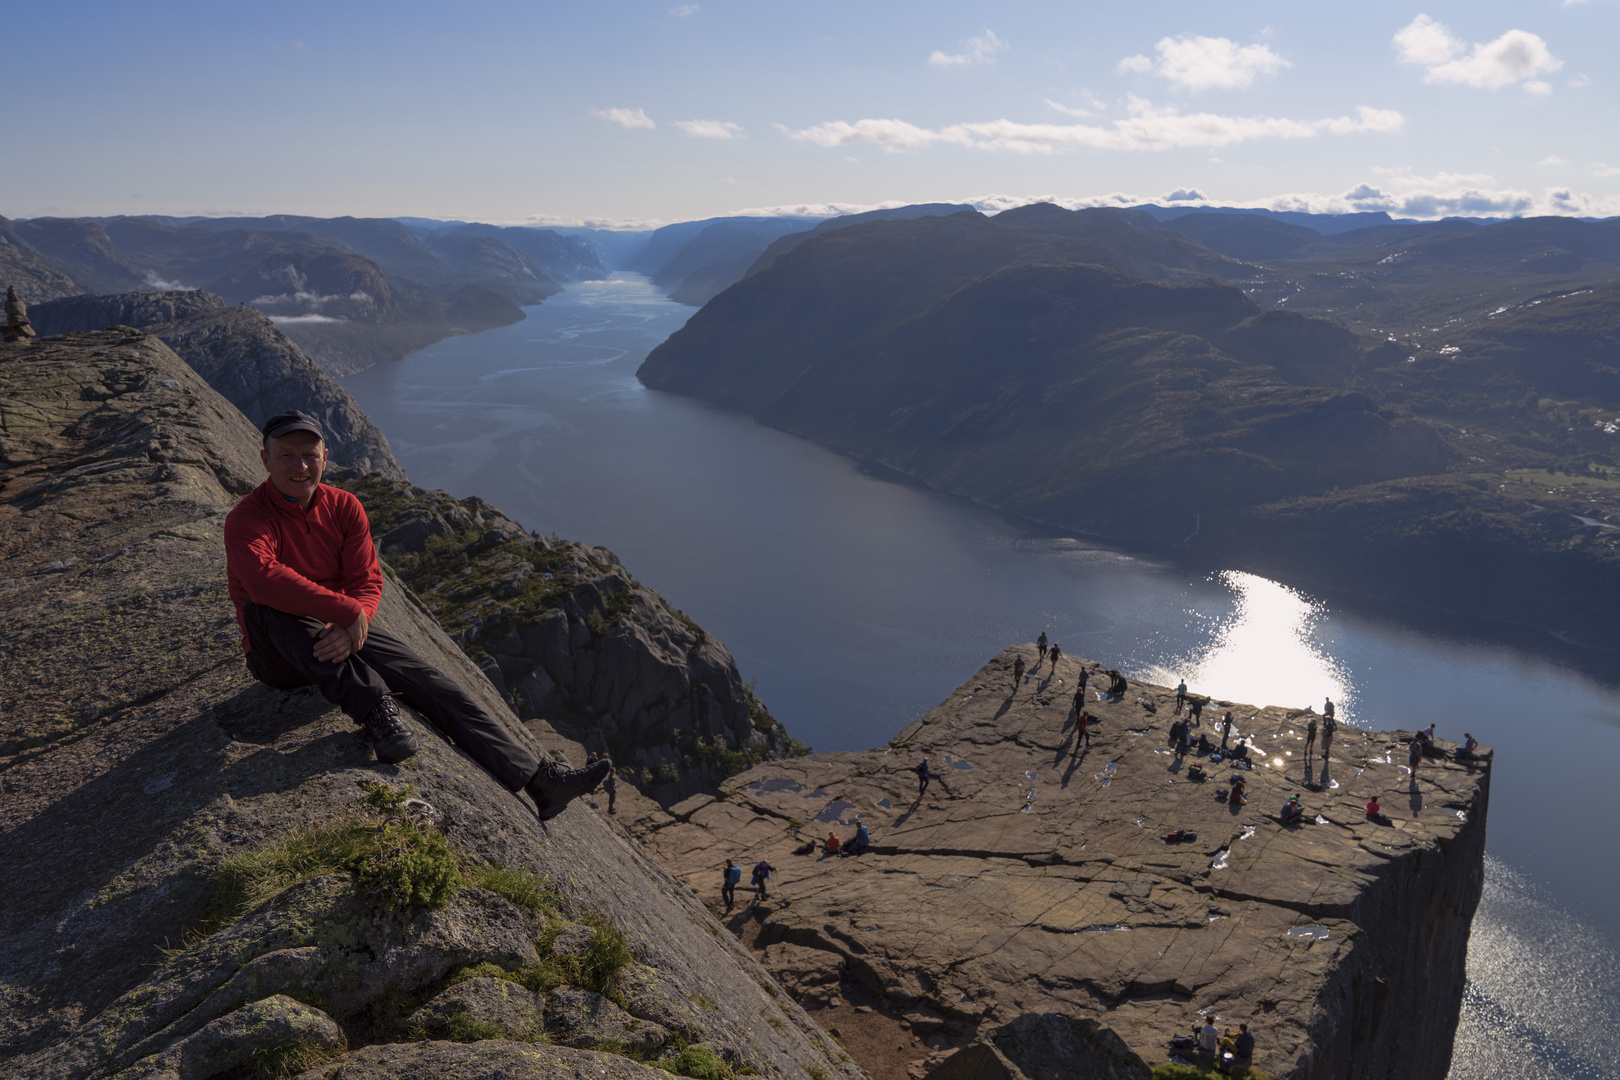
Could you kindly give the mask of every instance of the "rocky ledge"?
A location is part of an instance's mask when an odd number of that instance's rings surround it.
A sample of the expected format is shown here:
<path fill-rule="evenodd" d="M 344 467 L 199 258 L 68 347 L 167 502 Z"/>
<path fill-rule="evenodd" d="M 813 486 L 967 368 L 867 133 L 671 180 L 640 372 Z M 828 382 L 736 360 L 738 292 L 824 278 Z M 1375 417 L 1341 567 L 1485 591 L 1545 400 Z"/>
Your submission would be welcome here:
<path fill-rule="evenodd" d="M 222 518 L 259 479 L 257 432 L 245 418 L 156 337 L 121 328 L 0 347 L 0 876 L 10 887 L 0 911 L 0 1076 L 44 1080 L 194 1080 L 299 1074 L 310 1080 L 455 1076 L 459 1078 L 729 1076 L 747 1072 L 799 1080 L 860 1077 L 860 1070 L 690 894 L 587 796 L 548 823 L 413 716 L 422 750 L 398 766 L 379 766 L 349 720 L 311 691 L 276 692 L 247 675 L 225 585 Z M 403 585 L 389 583 L 377 620 L 516 726 L 495 689 Z M 528 734 L 554 747 L 555 735 L 537 725 Z"/>
<path fill-rule="evenodd" d="M 1065 657 L 1054 672 L 1026 645 L 1006 649 L 939 705 L 881 749 L 765 763 L 727 782 L 719 798 L 697 796 L 665 812 L 644 811 L 636 833 L 727 922 L 875 1078 L 1051 1076 L 1043 1062 L 1084 1051 L 1095 1075 L 1144 1077 L 1201 1015 L 1228 1029 L 1246 1021 L 1258 1038 L 1256 1069 L 1289 1078 L 1445 1077 L 1461 999 L 1470 922 L 1481 893 L 1490 753 L 1462 763 L 1447 743 L 1412 776 L 1405 768 L 1408 733 L 1372 733 L 1341 724 L 1331 763 L 1304 761 L 1304 717 L 1294 710 L 1229 705 L 1253 767 L 1170 750 L 1175 695 L 1162 687 L 1133 687 L 1119 704 L 1090 699 L 1086 709 L 1100 720 L 1089 746 L 1076 746 L 1073 692 L 1082 667 L 1098 676 L 1098 664 Z M 746 866 L 763 857 L 780 872 L 762 903 L 740 890 L 738 910 L 726 917 L 719 903 L 720 868 L 727 856 Z M 828 857 L 818 845 L 830 831 L 848 840 L 858 817 L 870 826 L 874 847 L 859 857 Z M 1282 827 L 1278 808 L 1296 793 L 1306 809 L 1305 824 Z M 911 767 L 927 754 L 937 777 L 922 797 Z M 1206 709 L 1200 732 L 1218 745 L 1221 706 Z M 1248 805 L 1226 801 L 1234 775 L 1247 779 Z M 1013 693 L 1012 663 L 1020 655 L 1034 668 Z M 1389 822 L 1369 821 L 1363 807 L 1378 794 Z"/>

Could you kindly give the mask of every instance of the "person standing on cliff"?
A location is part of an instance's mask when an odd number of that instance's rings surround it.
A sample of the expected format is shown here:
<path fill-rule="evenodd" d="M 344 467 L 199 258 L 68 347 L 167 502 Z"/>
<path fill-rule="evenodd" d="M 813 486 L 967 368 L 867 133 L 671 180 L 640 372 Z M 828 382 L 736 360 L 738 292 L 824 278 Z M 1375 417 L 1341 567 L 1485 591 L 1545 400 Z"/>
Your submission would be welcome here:
<path fill-rule="evenodd" d="M 1185 704 L 1188 691 L 1186 684 L 1184 680 L 1179 681 L 1176 688 L 1175 715 L 1180 715 Z"/>
<path fill-rule="evenodd" d="M 1023 679 L 1026 669 L 1023 657 L 1020 655 L 1015 658 L 1013 673 L 1013 691 L 1016 695 L 1017 690 Z"/>
<path fill-rule="evenodd" d="M 1307 762 L 1311 760 L 1317 735 L 1317 720 L 1313 713 L 1308 722 L 1305 744 L 1305 759 Z"/>
<path fill-rule="evenodd" d="M 557 816 L 571 800 L 594 789 L 612 766 L 608 760 L 578 771 L 540 758 L 455 682 L 417 656 L 401 640 L 372 624 L 382 597 L 384 582 L 363 505 L 352 493 L 320 483 L 328 458 L 321 424 L 305 413 L 293 411 L 273 416 L 262 428 L 261 460 L 269 477 L 228 513 L 224 528 L 229 593 L 241 628 L 248 669 L 262 683 L 285 690 L 312 684 L 357 723 L 382 764 L 400 763 L 418 750 L 416 739 L 392 698 L 396 694 L 511 791 L 526 790 L 543 821 Z"/>
<path fill-rule="evenodd" d="M 932 777 L 928 758 L 924 757 L 919 764 L 912 768 L 919 778 L 919 784 L 918 795 L 919 799 L 924 795 Z"/>
<path fill-rule="evenodd" d="M 1336 733 L 1337 725 L 1331 700 L 1326 703 L 1322 725 L 1322 746 L 1323 760 L 1328 762 L 1331 758 L 1331 746 Z"/>
<path fill-rule="evenodd" d="M 1089 748 L 1090 744 L 1089 728 L 1093 718 L 1082 709 L 1078 715 L 1076 725 L 1076 733 L 1075 754 L 1078 754 L 1081 744 Z"/>
<path fill-rule="evenodd" d="M 1047 654 L 1048 640 L 1047 634 L 1043 631 L 1039 636 L 1036 642 L 1038 650 L 1038 657 L 1043 660 Z"/>
<path fill-rule="evenodd" d="M 735 889 L 741 878 L 741 868 L 735 865 L 728 857 L 723 873 L 722 897 L 726 907 L 726 912 L 729 913 L 733 910 L 735 901 Z"/>
<path fill-rule="evenodd" d="M 1058 662 L 1061 655 L 1061 649 L 1058 644 L 1053 643 L 1050 648 L 1049 653 L 1051 670 L 1050 674 L 1055 675 Z"/>
<path fill-rule="evenodd" d="M 755 886 L 756 896 L 756 901 L 768 900 L 767 889 L 767 882 L 769 877 L 774 871 L 774 867 L 764 860 L 760 860 L 754 865 L 751 876 L 751 883 Z"/>
<path fill-rule="evenodd" d="M 1075 698 L 1075 704 L 1077 711 L 1083 708 L 1085 701 L 1085 695 L 1087 688 L 1089 677 L 1088 669 L 1082 664 L 1078 678 L 1078 683 Z"/>

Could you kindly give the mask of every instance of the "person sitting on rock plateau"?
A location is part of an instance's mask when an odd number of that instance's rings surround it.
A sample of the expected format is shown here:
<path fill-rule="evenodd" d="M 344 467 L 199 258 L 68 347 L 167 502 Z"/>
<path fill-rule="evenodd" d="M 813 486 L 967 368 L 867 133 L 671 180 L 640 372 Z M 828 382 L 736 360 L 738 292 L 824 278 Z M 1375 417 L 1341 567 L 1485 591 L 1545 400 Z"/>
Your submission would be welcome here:
<path fill-rule="evenodd" d="M 1300 823 L 1304 820 L 1304 811 L 1299 801 L 1299 797 L 1295 795 L 1284 803 L 1280 813 L 1281 824 L 1288 825 Z"/>
<path fill-rule="evenodd" d="M 371 625 L 382 597 L 383 580 L 364 507 L 352 493 L 320 483 L 328 458 L 322 426 L 306 413 L 282 412 L 264 424 L 261 459 L 270 476 L 228 514 L 224 528 L 229 592 L 242 630 L 247 666 L 256 679 L 280 690 L 312 685 L 359 724 L 381 763 L 394 764 L 415 754 L 418 743 L 392 699 L 395 694 L 447 736 L 510 791 L 527 790 L 543 821 L 557 816 L 571 800 L 594 789 L 613 767 L 607 758 L 579 771 L 542 759 L 452 680 L 423 661 L 396 637 Z"/>

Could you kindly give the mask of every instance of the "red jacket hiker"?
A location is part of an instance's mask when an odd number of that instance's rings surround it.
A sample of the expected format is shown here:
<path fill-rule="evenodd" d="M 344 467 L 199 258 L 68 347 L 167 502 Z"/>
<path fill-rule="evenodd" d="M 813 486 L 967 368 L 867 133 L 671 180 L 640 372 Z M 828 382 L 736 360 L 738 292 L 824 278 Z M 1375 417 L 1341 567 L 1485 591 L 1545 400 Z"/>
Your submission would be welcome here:
<path fill-rule="evenodd" d="M 244 653 L 250 650 L 242 609 L 247 602 L 347 627 L 363 612 L 369 621 L 374 617 L 382 596 L 383 581 L 363 504 L 351 493 L 321 483 L 307 511 L 279 492 L 268 479 L 229 512 L 224 527 L 229 592 L 243 636 Z"/>

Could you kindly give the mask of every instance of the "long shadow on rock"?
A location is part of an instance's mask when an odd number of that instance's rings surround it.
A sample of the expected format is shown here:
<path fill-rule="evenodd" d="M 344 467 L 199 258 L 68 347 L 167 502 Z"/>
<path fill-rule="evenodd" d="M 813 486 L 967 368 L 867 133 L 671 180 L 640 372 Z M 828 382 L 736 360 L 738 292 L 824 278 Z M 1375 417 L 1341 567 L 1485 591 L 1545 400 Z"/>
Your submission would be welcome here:
<path fill-rule="evenodd" d="M 0 879 L 30 882 L 30 888 L 14 891 L 0 916 L 0 934 L 9 964 L 41 973 L 28 979 L 42 1006 L 79 1009 L 90 1016 L 141 980 L 161 958 L 160 947 L 177 944 L 202 915 L 213 887 L 211 868 L 230 848 L 255 844 L 304 820 L 269 821 L 239 812 L 232 799 L 291 790 L 324 773 L 376 767 L 367 746 L 349 733 L 320 729 L 344 718 L 318 697 L 284 693 L 254 684 L 139 749 L 0 838 Z M 266 747 L 232 761 L 228 731 L 250 732 L 259 745 L 275 731 L 284 744 L 303 730 L 310 738 L 284 751 Z"/>

